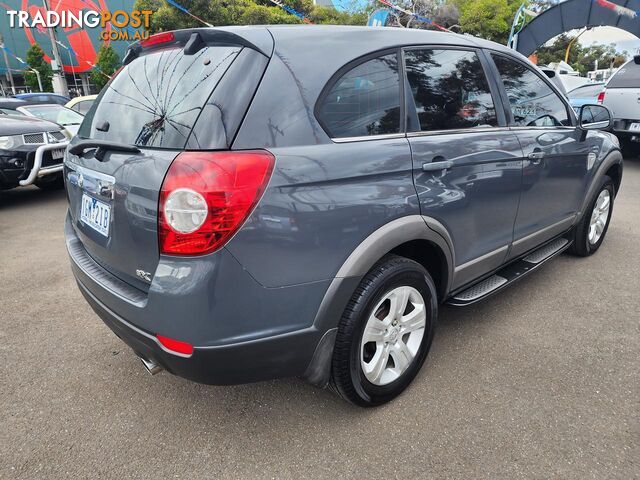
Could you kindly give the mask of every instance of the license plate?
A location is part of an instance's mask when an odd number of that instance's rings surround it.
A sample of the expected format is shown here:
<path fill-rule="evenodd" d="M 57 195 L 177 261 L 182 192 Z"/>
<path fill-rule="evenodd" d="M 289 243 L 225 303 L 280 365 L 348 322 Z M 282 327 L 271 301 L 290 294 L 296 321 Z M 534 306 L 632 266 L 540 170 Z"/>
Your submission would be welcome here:
<path fill-rule="evenodd" d="M 111 206 L 83 193 L 82 198 L 80 220 L 85 224 L 105 237 L 109 237 L 110 216 Z"/>
<path fill-rule="evenodd" d="M 59 149 L 56 149 L 51 151 L 51 153 L 52 159 L 56 160 L 58 159 L 62 159 L 64 156 L 65 149 L 63 148 Z"/>
<path fill-rule="evenodd" d="M 640 123 L 631 123 L 629 130 L 632 131 L 640 131 Z"/>

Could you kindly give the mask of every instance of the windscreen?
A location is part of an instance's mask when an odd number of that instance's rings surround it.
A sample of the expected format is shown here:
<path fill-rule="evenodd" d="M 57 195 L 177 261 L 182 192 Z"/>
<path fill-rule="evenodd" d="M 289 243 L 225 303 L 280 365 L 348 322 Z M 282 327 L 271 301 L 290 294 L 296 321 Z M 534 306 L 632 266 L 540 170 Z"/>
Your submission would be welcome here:
<path fill-rule="evenodd" d="M 78 134 L 79 138 L 88 138 L 112 141 L 124 144 L 172 149 L 183 149 L 200 113 L 214 89 L 242 48 L 235 46 L 204 47 L 194 55 L 185 55 L 182 49 L 176 48 L 152 52 L 136 59 L 122 69 L 118 74 L 103 90 L 87 114 Z"/>
<path fill-rule="evenodd" d="M 607 88 L 640 88 L 640 66 L 633 61 L 631 61 L 619 69 L 613 76 L 607 84 Z"/>

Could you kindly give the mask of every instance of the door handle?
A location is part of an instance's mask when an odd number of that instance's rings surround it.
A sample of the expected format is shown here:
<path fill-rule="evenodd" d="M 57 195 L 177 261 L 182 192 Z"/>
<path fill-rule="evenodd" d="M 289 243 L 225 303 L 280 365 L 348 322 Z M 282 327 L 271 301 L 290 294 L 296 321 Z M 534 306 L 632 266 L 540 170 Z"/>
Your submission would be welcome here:
<path fill-rule="evenodd" d="M 437 161 L 435 162 L 424 163 L 422 166 L 422 170 L 425 172 L 435 172 L 445 170 L 453 166 L 453 161 Z"/>
<path fill-rule="evenodd" d="M 534 150 L 534 151 L 528 154 L 528 159 L 531 160 L 534 165 L 540 164 L 545 155 L 546 154 L 542 151 L 538 150 Z"/>

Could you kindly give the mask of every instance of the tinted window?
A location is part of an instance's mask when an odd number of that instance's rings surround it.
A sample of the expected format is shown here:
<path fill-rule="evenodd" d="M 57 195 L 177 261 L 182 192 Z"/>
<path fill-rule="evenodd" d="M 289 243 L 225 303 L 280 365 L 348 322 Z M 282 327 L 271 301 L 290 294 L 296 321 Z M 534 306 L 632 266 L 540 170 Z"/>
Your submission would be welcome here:
<path fill-rule="evenodd" d="M 338 79 L 326 96 L 324 96 L 319 107 L 319 116 L 331 136 L 335 138 L 397 133 L 400 131 L 400 95 L 398 66 L 396 54 L 391 54 L 368 61 L 357 66 Z"/>
<path fill-rule="evenodd" d="M 604 89 L 604 84 L 596 84 L 594 85 L 585 85 L 577 88 L 569 92 L 568 96 L 573 99 L 578 98 L 588 98 L 592 97 L 597 98 L 598 94 Z"/>
<path fill-rule="evenodd" d="M 538 75 L 521 63 L 502 56 L 495 55 L 493 57 L 505 87 L 509 99 L 511 111 L 514 118 L 514 124 L 518 126 L 555 126 L 570 125 L 567 108 L 560 98 Z"/>
<path fill-rule="evenodd" d="M 620 68 L 612 77 L 607 84 L 607 88 L 640 88 L 640 66 L 633 61 L 631 61 Z"/>
<path fill-rule="evenodd" d="M 427 49 L 423 50 L 409 50 L 405 52 L 406 71 L 416 107 L 421 130 L 443 130 L 497 125 L 494 102 L 491 96 L 487 80 L 479 59 L 475 53 L 469 51 Z"/>
<path fill-rule="evenodd" d="M 211 93 L 239 52 L 241 48 L 229 46 L 204 47 L 194 55 L 185 55 L 182 49 L 169 49 L 157 51 L 141 56 L 123 68 L 115 78 L 104 89 L 86 116 L 79 132 L 79 137 L 109 140 L 125 144 L 180 149 L 184 147 L 194 124 Z M 104 132 L 96 128 L 104 122 L 109 122 L 108 131 Z"/>

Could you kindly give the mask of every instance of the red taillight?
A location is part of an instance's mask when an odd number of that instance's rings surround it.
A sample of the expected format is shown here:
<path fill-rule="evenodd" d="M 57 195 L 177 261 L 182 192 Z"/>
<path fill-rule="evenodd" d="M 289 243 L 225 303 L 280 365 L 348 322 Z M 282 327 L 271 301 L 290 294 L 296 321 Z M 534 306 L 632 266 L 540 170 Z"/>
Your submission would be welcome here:
<path fill-rule="evenodd" d="M 194 152 L 184 152 L 178 155 L 171 165 L 162 185 L 159 204 L 158 225 L 160 252 L 164 254 L 177 255 L 199 255 L 212 252 L 222 247 L 244 222 L 261 196 L 270 178 L 274 163 L 274 157 L 270 152 L 259 151 Z"/>
<path fill-rule="evenodd" d="M 605 92 L 604 90 L 600 92 L 597 97 L 597 102 L 599 103 L 603 103 L 604 101 L 605 96 Z"/>
<path fill-rule="evenodd" d="M 173 353 L 176 353 L 184 355 L 191 355 L 193 352 L 193 347 L 191 344 L 173 339 L 159 335 L 156 335 L 156 337 L 163 347 Z"/>
<path fill-rule="evenodd" d="M 163 32 L 156 34 L 150 36 L 146 39 L 140 41 L 140 45 L 144 48 L 146 48 L 157 45 L 172 42 L 176 39 L 173 32 Z"/>

